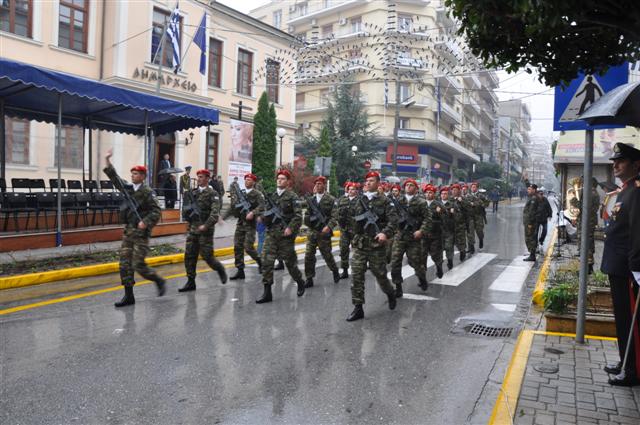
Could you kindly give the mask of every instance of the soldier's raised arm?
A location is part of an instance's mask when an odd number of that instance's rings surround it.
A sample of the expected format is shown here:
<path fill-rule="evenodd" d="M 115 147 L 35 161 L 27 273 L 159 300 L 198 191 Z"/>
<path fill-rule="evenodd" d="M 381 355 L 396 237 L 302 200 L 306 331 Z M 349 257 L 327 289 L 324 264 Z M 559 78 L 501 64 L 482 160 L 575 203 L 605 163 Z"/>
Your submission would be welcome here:
<path fill-rule="evenodd" d="M 128 184 L 127 181 L 121 178 L 113 166 L 110 160 L 113 154 L 112 149 L 107 151 L 105 158 L 105 167 L 103 171 L 108 177 L 118 191 L 123 192 L 125 189 L 124 185 Z"/>

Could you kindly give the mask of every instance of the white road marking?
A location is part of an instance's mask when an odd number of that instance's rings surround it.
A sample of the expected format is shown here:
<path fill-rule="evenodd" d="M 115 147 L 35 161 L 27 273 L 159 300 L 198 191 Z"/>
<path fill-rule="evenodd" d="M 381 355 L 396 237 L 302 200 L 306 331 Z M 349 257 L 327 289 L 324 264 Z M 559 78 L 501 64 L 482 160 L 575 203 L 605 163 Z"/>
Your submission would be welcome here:
<path fill-rule="evenodd" d="M 430 296 L 414 294 L 410 293 L 404 293 L 403 295 L 403 299 L 408 299 L 422 301 L 437 301 L 438 299 L 439 298 L 430 297 Z"/>
<path fill-rule="evenodd" d="M 458 286 L 461 284 L 495 258 L 498 254 L 483 253 L 479 253 L 474 255 L 469 259 L 453 268 L 452 270 L 447 272 L 441 279 L 435 279 L 429 283 L 452 286 Z"/>
<path fill-rule="evenodd" d="M 490 290 L 509 292 L 520 292 L 521 288 L 529 273 L 533 265 L 533 262 L 524 262 L 522 256 L 519 256 L 512 260 L 512 261 L 493 282 L 489 287 Z"/>
<path fill-rule="evenodd" d="M 516 304 L 492 304 L 492 306 L 498 310 L 503 311 L 510 312 L 514 312 L 516 308 Z"/>

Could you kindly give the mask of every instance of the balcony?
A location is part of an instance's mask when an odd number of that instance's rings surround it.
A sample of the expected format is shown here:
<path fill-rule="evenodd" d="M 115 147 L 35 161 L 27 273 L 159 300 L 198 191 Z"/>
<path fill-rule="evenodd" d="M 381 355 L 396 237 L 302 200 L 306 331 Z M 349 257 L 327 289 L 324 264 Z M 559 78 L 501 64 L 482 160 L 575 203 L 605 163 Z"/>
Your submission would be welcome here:
<path fill-rule="evenodd" d="M 481 87 L 481 83 L 479 78 L 474 74 L 466 74 L 462 76 L 465 83 L 468 87 L 473 88 L 479 88 Z"/>
<path fill-rule="evenodd" d="M 447 10 L 445 7 L 440 7 L 436 8 L 436 22 L 442 25 L 440 26 L 446 27 L 454 25 L 454 22 L 452 18 L 448 15 Z"/>
<path fill-rule="evenodd" d="M 462 156 L 469 160 L 476 161 L 476 162 L 480 160 L 479 156 L 463 146 L 457 143 L 452 139 L 441 133 L 437 135 L 438 137 L 435 145 L 440 149 L 447 151 L 446 152 L 455 154 L 458 156 Z"/>
<path fill-rule="evenodd" d="M 440 119 L 443 121 L 448 122 L 452 124 L 459 124 L 461 121 L 461 114 L 454 109 L 454 107 L 443 101 L 440 104 Z"/>
<path fill-rule="evenodd" d="M 437 77 L 439 81 L 440 88 L 444 90 L 449 94 L 457 95 L 461 93 L 461 87 L 459 83 L 455 77 L 448 75 L 442 75 L 444 76 Z"/>
<path fill-rule="evenodd" d="M 317 98 L 312 100 L 305 100 L 305 102 L 300 102 L 296 104 L 296 116 L 308 115 L 316 113 L 324 113 L 327 109 L 328 101 L 325 99 L 321 99 Z"/>
<path fill-rule="evenodd" d="M 291 6 L 290 9 L 289 19 L 287 22 L 288 25 L 295 25 L 303 22 L 308 19 L 317 18 L 315 19 L 328 15 L 343 12 L 359 5 L 360 1 L 358 0 L 325 0 L 323 1 L 315 1 L 306 3 L 306 7 L 299 7 L 300 4 Z"/>
<path fill-rule="evenodd" d="M 425 140 L 425 136 L 426 134 L 424 130 L 411 129 L 407 129 L 401 128 L 403 129 L 398 129 L 398 139 L 420 140 L 422 141 Z"/>
<path fill-rule="evenodd" d="M 400 102 L 400 106 L 408 108 L 432 108 L 434 103 L 432 99 L 426 96 L 418 95 L 410 95 Z M 388 103 L 391 105 L 395 105 L 395 97 L 394 99 L 390 99 Z"/>
<path fill-rule="evenodd" d="M 336 39 L 346 39 L 359 36 L 365 34 L 365 30 L 364 26 L 362 22 L 356 23 L 347 22 L 347 23 L 339 27 L 337 31 L 333 33 Z"/>
<path fill-rule="evenodd" d="M 477 101 L 471 97 L 470 93 L 466 93 L 463 98 L 463 102 L 464 106 L 467 110 L 470 110 L 478 114 L 481 112 L 481 108 Z"/>
<path fill-rule="evenodd" d="M 443 41 L 437 41 L 434 45 L 434 52 L 436 55 L 440 55 L 448 59 L 451 63 L 455 65 L 459 63 L 463 56 L 462 50 L 456 41 L 448 40 Z"/>
<path fill-rule="evenodd" d="M 476 126 L 468 122 L 462 130 L 463 135 L 470 138 L 470 140 L 479 140 L 480 138 L 480 132 Z"/>
<path fill-rule="evenodd" d="M 418 72 L 427 72 L 427 69 L 423 60 L 405 56 L 398 56 L 396 63 L 398 67 Z"/>

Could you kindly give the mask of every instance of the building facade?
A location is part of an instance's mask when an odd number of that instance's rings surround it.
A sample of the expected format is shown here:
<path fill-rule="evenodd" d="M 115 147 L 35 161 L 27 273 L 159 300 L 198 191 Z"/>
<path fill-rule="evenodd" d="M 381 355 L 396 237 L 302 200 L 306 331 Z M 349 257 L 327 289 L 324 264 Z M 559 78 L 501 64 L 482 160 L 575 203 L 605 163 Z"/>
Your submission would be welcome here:
<path fill-rule="evenodd" d="M 351 91 L 360 98 L 366 108 L 369 118 L 377 128 L 382 150 L 372 167 L 382 169 L 385 174 L 391 172 L 395 122 L 395 108 L 399 105 L 397 174 L 401 176 L 420 176 L 438 183 L 449 183 L 456 168 L 470 169 L 474 162 L 490 160 L 498 98 L 494 92 L 499 82 L 494 71 L 452 72 L 445 69 L 479 69 L 477 60 L 463 51 L 454 40 L 456 24 L 439 1 L 416 0 L 398 1 L 273 1 L 249 13 L 253 16 L 292 34 L 298 39 L 321 50 L 331 44 L 332 52 L 348 50 L 348 55 L 327 54 L 322 60 L 322 72 L 335 75 L 336 82 L 342 83 L 341 72 L 360 67 L 373 72 L 389 65 L 388 56 L 382 59 L 379 54 L 389 36 L 402 41 L 403 47 L 392 54 L 391 67 L 393 71 L 388 79 L 374 78 L 367 72 L 356 72 Z M 318 133 L 330 96 L 336 85 L 307 83 L 304 78 L 298 78 L 296 98 L 296 119 L 299 134 L 306 132 Z M 399 99 L 395 97 L 397 81 L 399 88 Z M 389 22 L 393 22 L 393 29 L 389 29 Z"/>
<path fill-rule="evenodd" d="M 531 144 L 530 129 L 531 131 L 531 117 L 528 106 L 519 99 L 514 99 L 505 101 L 499 102 L 498 114 L 499 132 L 498 141 L 493 154 L 496 163 L 500 164 L 504 174 L 506 175 L 508 171 L 512 174 L 516 174 L 520 176 L 526 175 L 526 166 L 530 163 L 529 154 L 529 148 Z"/>
<path fill-rule="evenodd" d="M 234 171 L 229 165 L 233 155 L 231 120 L 238 119 L 239 105 L 243 104 L 242 120 L 250 123 L 257 109 L 257 100 L 267 87 L 266 78 L 256 75 L 256 70 L 274 56 L 275 50 L 290 45 L 292 37 L 276 28 L 215 2 L 188 0 L 180 2 L 179 20 L 181 68 L 174 73 L 172 58 L 174 45 L 162 34 L 176 2 L 163 0 L 133 1 L 59 0 L 44 1 L 26 0 L 11 0 L 0 5 L 0 52 L 5 58 L 195 105 L 212 107 L 220 111 L 220 125 L 155 136 L 149 155 L 145 155 L 144 139 L 122 134 L 94 131 L 92 158 L 84 141 L 88 138 L 79 127 L 64 127 L 62 134 L 62 166 L 64 179 L 105 179 L 102 171 L 104 154 L 112 148 L 114 165 L 125 174 L 133 163 L 153 162 L 149 166 L 157 171 L 160 160 L 168 153 L 172 166 L 210 169 L 228 185 Z M 52 178 L 56 177 L 55 129 L 53 125 L 6 118 L 6 176 L 9 186 L 12 178 Z M 295 129 L 295 92 L 293 88 L 271 84 L 269 92 L 270 100 L 275 106 L 278 125 L 287 131 L 281 145 L 283 162 L 292 162 Z M 206 68 L 203 76 L 200 72 L 200 48 L 190 43 L 206 12 Z M 155 172 L 151 183 L 158 184 Z"/>

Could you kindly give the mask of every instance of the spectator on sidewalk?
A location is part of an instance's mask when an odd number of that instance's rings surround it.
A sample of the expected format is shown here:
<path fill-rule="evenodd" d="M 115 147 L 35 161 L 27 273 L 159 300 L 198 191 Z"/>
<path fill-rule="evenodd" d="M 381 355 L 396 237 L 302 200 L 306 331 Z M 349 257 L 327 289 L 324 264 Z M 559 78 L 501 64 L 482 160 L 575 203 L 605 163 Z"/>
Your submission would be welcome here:
<path fill-rule="evenodd" d="M 497 213 L 500 199 L 500 194 L 497 188 L 495 188 L 489 193 L 489 197 L 492 203 L 492 211 L 493 213 Z"/>
<path fill-rule="evenodd" d="M 609 276 L 611 294 L 615 319 L 619 353 L 621 362 L 607 365 L 604 370 L 614 376 L 609 379 L 609 384 L 620 386 L 635 386 L 640 384 L 640 326 L 637 320 L 633 325 L 632 338 L 625 367 L 622 367 L 631 327 L 634 308 L 637 298 L 640 280 L 640 150 L 623 143 L 615 143 L 612 157 L 614 174 L 623 184 L 622 189 L 618 195 L 609 225 L 605 229 L 605 241 L 601 267 L 601 271 Z"/>

